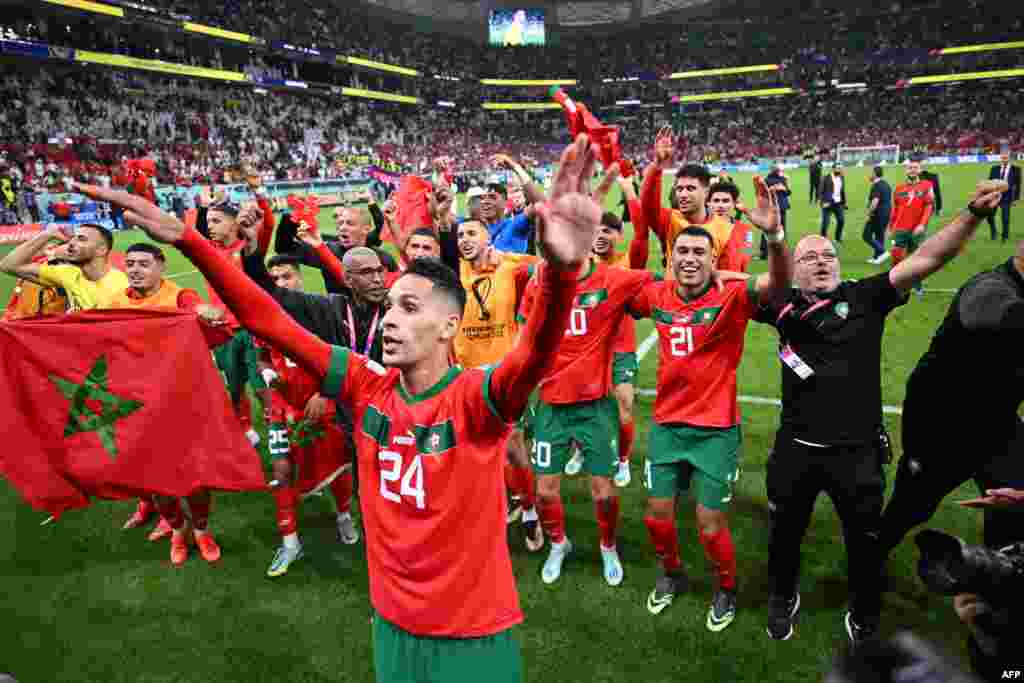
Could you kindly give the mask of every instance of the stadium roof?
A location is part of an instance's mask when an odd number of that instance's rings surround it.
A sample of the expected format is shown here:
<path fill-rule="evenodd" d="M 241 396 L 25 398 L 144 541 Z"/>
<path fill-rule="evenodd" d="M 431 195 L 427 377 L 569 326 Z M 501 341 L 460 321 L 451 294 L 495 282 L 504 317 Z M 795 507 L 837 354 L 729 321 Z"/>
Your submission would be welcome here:
<path fill-rule="evenodd" d="M 614 24 L 645 19 L 668 12 L 674 12 L 708 4 L 714 0 L 604 0 L 530 0 L 530 2 L 510 3 L 503 0 L 495 0 L 471 2 L 464 0 L 364 0 L 369 4 L 393 11 L 428 17 L 442 21 L 465 24 L 485 23 L 492 9 L 523 6 L 545 9 L 547 23 L 566 27 Z"/>

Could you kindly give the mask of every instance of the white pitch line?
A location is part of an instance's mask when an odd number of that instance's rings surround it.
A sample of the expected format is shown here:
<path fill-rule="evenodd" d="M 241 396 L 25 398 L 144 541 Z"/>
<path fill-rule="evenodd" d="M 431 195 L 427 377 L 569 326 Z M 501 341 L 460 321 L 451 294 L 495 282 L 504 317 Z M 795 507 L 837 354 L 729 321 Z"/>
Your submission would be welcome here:
<path fill-rule="evenodd" d="M 774 398 L 744 395 L 738 395 L 738 402 L 761 405 L 769 405 L 777 407 L 781 407 L 781 400 Z M 638 358 L 638 363 L 642 362 L 645 356 L 650 352 L 657 340 L 657 331 L 650 334 L 640 345 L 637 352 Z M 901 407 L 884 405 L 882 409 L 884 414 L 902 415 Z M 640 388 L 635 392 L 642 396 L 655 397 L 657 393 L 655 389 Z"/>

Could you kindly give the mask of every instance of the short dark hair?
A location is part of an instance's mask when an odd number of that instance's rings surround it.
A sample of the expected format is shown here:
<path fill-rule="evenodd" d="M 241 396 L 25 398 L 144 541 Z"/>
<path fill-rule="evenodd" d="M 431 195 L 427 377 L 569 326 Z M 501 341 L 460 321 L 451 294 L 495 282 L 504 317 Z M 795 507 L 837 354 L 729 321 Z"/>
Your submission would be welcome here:
<path fill-rule="evenodd" d="M 879 166 L 875 166 L 873 169 L 874 176 L 878 178 L 882 178 L 884 174 L 884 170 L 883 167 Z"/>
<path fill-rule="evenodd" d="M 682 166 L 676 173 L 676 181 L 681 178 L 686 177 L 697 179 L 704 187 L 709 187 L 712 176 L 706 167 L 700 164 L 690 163 Z"/>
<path fill-rule="evenodd" d="M 740 194 L 740 189 L 736 184 L 730 181 L 720 181 L 712 186 L 709 192 L 709 198 L 715 194 L 721 192 L 728 193 L 734 201 L 738 201 Z"/>
<path fill-rule="evenodd" d="M 268 270 L 277 267 L 292 267 L 297 271 L 301 272 L 300 267 L 302 263 L 301 257 L 293 253 L 285 253 L 283 254 L 277 254 L 270 259 L 267 263 Z"/>
<path fill-rule="evenodd" d="M 501 183 L 490 183 L 486 186 L 489 191 L 494 192 L 506 197 L 508 196 L 508 192 L 506 186 Z"/>
<path fill-rule="evenodd" d="M 619 232 L 622 232 L 623 226 L 621 219 L 613 213 L 609 212 L 604 212 L 601 218 L 601 224 L 605 226 L 613 229 Z"/>
<path fill-rule="evenodd" d="M 415 229 L 409 236 L 409 237 L 406 241 L 406 245 L 415 236 L 425 236 L 431 238 L 440 245 L 440 239 L 433 229 L 428 227 L 421 227 Z"/>
<path fill-rule="evenodd" d="M 82 223 L 77 227 L 88 227 L 98 232 L 106 244 L 109 253 L 113 251 L 114 241 L 113 235 L 111 231 L 102 225 L 91 223 Z"/>
<path fill-rule="evenodd" d="M 240 206 L 236 203 L 228 199 L 223 199 L 225 200 L 212 204 L 207 211 L 217 211 L 233 218 L 237 217 L 240 211 Z"/>
<path fill-rule="evenodd" d="M 714 239 L 711 233 L 704 228 L 697 226 L 691 225 L 684 228 L 677 234 L 673 243 L 672 248 L 674 251 L 675 243 L 678 241 L 679 237 L 684 235 L 700 237 L 707 239 L 712 250 L 714 249 Z"/>
<path fill-rule="evenodd" d="M 412 261 L 405 270 L 404 275 L 416 275 L 431 281 L 435 289 L 452 299 L 458 306 L 460 318 L 462 316 L 467 300 L 467 296 L 458 274 L 439 259 L 434 257 L 423 257 Z"/>
<path fill-rule="evenodd" d="M 166 262 L 166 258 L 164 252 L 158 247 L 150 243 L 135 243 L 126 249 L 126 253 L 138 252 L 150 254 L 159 262 Z"/>

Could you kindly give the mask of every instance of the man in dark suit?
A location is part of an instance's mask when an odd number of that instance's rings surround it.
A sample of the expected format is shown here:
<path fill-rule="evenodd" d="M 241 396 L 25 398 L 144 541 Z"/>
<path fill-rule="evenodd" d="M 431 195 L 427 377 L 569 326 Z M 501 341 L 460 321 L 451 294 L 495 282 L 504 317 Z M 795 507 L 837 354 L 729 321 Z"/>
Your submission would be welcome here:
<path fill-rule="evenodd" d="M 822 164 L 816 152 L 809 166 L 810 198 L 810 203 L 814 203 L 818 198 L 822 173 Z"/>
<path fill-rule="evenodd" d="M 935 173 L 928 170 L 924 169 L 925 158 L 921 156 L 922 171 L 919 177 L 923 180 L 927 180 L 931 182 L 934 195 L 934 213 L 937 214 L 941 213 L 943 204 L 942 199 L 939 176 Z"/>
<path fill-rule="evenodd" d="M 1010 214 L 1011 206 L 1019 200 L 1021 195 L 1021 168 L 1010 164 L 1010 155 L 1004 152 L 1001 156 L 1000 164 L 991 168 L 989 178 L 991 180 L 1003 180 L 1009 184 L 1009 191 L 1004 193 L 1000 202 L 1000 207 L 1002 222 L 1002 242 L 1006 242 L 1009 238 Z M 996 229 L 994 216 L 989 216 L 988 220 L 990 228 L 991 239 L 996 240 Z"/>
<path fill-rule="evenodd" d="M 831 173 L 822 179 L 819 188 L 819 200 L 822 208 L 820 234 L 828 238 L 828 230 L 831 216 L 835 215 L 837 224 L 835 239 L 836 243 L 842 243 L 842 235 L 845 222 L 845 211 L 847 207 L 846 186 L 841 162 L 834 162 Z"/>

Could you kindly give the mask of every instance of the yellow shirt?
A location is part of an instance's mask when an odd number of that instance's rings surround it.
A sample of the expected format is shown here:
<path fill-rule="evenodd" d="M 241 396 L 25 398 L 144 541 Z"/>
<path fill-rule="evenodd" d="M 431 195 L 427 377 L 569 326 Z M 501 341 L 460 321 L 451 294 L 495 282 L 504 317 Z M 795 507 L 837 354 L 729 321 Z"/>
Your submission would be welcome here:
<path fill-rule="evenodd" d="M 170 309 L 178 310 L 178 297 L 183 290 L 173 282 L 165 279 L 155 293 L 148 297 L 142 298 L 131 296 L 128 289 L 123 290 L 113 297 L 109 304 L 110 308 Z"/>
<path fill-rule="evenodd" d="M 40 266 L 39 279 L 43 284 L 64 289 L 68 302 L 68 312 L 110 307 L 112 301 L 129 286 L 128 278 L 123 272 L 112 267 L 108 271 L 102 278 L 96 281 L 89 280 L 78 266 L 66 264 L 52 266 L 44 264 Z"/>
<path fill-rule="evenodd" d="M 488 265 L 477 271 L 466 261 L 460 262 L 460 278 L 468 296 L 462 323 L 454 344 L 456 357 L 461 365 L 469 369 L 499 362 L 513 347 L 518 330 L 516 319 L 516 273 L 522 264 L 536 263 L 538 257 L 522 254 L 504 254 L 501 263 L 496 267 Z"/>

